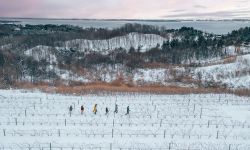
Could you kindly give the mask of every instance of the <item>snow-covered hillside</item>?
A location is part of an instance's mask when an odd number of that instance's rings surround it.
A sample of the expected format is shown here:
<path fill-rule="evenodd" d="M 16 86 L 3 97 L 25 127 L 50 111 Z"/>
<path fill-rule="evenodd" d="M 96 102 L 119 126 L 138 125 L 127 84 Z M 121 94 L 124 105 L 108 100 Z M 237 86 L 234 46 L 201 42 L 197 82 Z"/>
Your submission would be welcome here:
<path fill-rule="evenodd" d="M 250 49 L 249 45 L 242 45 L 238 47 L 234 46 L 229 46 L 224 48 L 224 53 L 228 56 L 233 58 L 236 57 L 236 61 L 232 63 L 228 63 L 224 64 L 225 59 L 222 59 L 220 56 L 197 60 L 196 58 L 191 58 L 187 61 L 182 62 L 184 65 L 193 64 L 199 65 L 204 67 L 193 68 L 194 71 L 186 71 L 190 68 L 179 67 L 173 68 L 136 68 L 131 71 L 126 71 L 129 69 L 124 65 L 119 64 L 113 65 L 97 65 L 90 68 L 85 68 L 79 75 L 76 71 L 61 69 L 58 66 L 59 63 L 57 57 L 59 55 L 63 55 L 60 50 L 66 51 L 65 55 L 72 53 L 71 50 L 76 50 L 83 51 L 88 50 L 93 51 L 97 51 L 103 54 L 106 54 L 113 50 L 121 47 L 128 51 L 131 47 L 137 48 L 141 46 L 141 52 L 157 46 L 157 44 L 161 45 L 167 39 L 158 35 L 148 34 L 130 33 L 130 34 L 120 37 L 104 40 L 90 40 L 78 39 L 65 42 L 63 46 L 54 48 L 47 46 L 39 45 L 23 52 L 24 54 L 31 57 L 40 62 L 45 60 L 50 63 L 47 69 L 49 71 L 54 71 L 59 78 L 65 81 L 78 81 L 86 83 L 100 81 L 108 82 L 109 83 L 117 79 L 119 75 L 122 75 L 125 81 L 132 80 L 133 84 L 137 85 L 146 84 L 154 84 L 169 85 L 176 81 L 174 81 L 177 76 L 180 80 L 180 75 L 190 77 L 196 80 L 201 80 L 204 85 L 212 84 L 232 88 L 245 88 L 250 89 Z"/>
<path fill-rule="evenodd" d="M 238 46 L 230 45 L 232 46 L 228 46 L 224 48 L 224 53 L 228 55 L 236 55 L 240 53 L 242 54 L 246 54 L 250 53 L 250 45 L 244 45 Z"/>
<path fill-rule="evenodd" d="M 213 82 L 217 83 L 221 85 L 224 85 L 231 88 L 246 88 L 250 89 L 250 54 L 246 55 L 238 56 L 235 62 L 227 64 L 222 64 L 196 68 L 194 72 L 194 78 L 200 80 L 200 79 L 205 83 L 206 81 Z"/>
<path fill-rule="evenodd" d="M 250 123 L 249 98 L 222 94 L 202 94 L 180 95 L 159 95 L 129 94 L 123 93 L 108 95 L 99 95 L 69 96 L 36 92 L 13 90 L 0 90 L 0 150 L 213 150 L 249 150 L 250 144 Z M 95 115 L 92 111 L 94 104 L 97 104 L 97 114 Z M 74 108 L 70 117 L 68 108 L 71 104 Z M 127 106 L 130 106 L 130 114 L 125 116 Z M 85 108 L 84 112 L 81 116 L 80 108 L 82 104 Z M 118 113 L 114 114 L 115 103 L 118 105 Z M 109 110 L 108 115 L 105 115 L 106 106 Z"/>
<path fill-rule="evenodd" d="M 25 51 L 24 52 L 25 55 L 33 58 L 34 60 L 39 61 L 45 60 L 51 64 L 53 63 L 58 64 L 57 59 L 53 51 L 52 47 L 40 45 L 37 46 L 32 48 Z"/>
<path fill-rule="evenodd" d="M 153 68 L 136 69 L 133 73 L 133 81 L 138 84 L 142 83 L 151 84 L 156 84 L 165 85 L 170 85 L 173 80 L 177 77 L 182 76 L 185 71 L 185 68 L 181 67 L 174 67 L 170 69 L 164 68 L 159 68 L 151 69 Z"/>
<path fill-rule="evenodd" d="M 103 52 L 116 49 L 121 48 L 128 50 L 132 47 L 136 49 L 138 49 L 139 46 L 141 50 L 141 52 L 148 50 L 157 46 L 157 43 L 160 47 L 163 43 L 163 42 L 167 40 L 167 39 L 155 34 L 145 34 L 135 33 L 131 33 L 129 34 L 124 36 L 111 38 L 112 39 L 98 40 L 93 40 L 79 39 L 68 41 L 65 44 L 66 49 L 70 49 L 71 48 L 82 51 L 88 50 L 95 51 Z"/>

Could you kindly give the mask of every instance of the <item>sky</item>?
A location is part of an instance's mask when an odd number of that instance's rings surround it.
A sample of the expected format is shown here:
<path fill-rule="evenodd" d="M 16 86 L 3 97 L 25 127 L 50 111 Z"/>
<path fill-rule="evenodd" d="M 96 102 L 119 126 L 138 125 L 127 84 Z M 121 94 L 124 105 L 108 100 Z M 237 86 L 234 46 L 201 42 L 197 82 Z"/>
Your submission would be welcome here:
<path fill-rule="evenodd" d="M 39 18 L 65 18 L 88 19 L 171 19 L 240 19 L 250 19 L 250 0 L 0 0 L 0 17 L 16 17 Z"/>

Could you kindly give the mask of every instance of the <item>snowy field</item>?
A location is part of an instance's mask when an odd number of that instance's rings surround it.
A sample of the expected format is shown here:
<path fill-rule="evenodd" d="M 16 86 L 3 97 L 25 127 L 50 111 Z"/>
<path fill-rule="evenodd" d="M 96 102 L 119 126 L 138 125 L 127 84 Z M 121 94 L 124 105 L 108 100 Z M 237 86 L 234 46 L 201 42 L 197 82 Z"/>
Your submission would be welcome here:
<path fill-rule="evenodd" d="M 114 95 L 96 95 L 74 96 L 67 96 L 55 94 L 48 94 L 37 92 L 31 92 L 16 90 L 0 90 L 0 150 L 81 150 L 85 149 L 102 150 L 164 150 L 250 150 L 250 98 L 223 94 L 202 94 L 180 95 L 158 95 L 130 94 L 122 93 Z M 68 108 L 71 104 L 74 107 L 72 116 L 70 118 Z M 81 104 L 85 106 L 85 112 L 81 116 L 80 109 Z M 97 104 L 97 114 L 95 115 L 92 111 L 94 104 Z M 113 114 L 115 104 L 118 104 L 118 114 Z M 130 106 L 130 115 L 125 115 L 127 106 Z M 105 116 L 105 109 L 107 106 L 110 110 L 110 114 Z"/>

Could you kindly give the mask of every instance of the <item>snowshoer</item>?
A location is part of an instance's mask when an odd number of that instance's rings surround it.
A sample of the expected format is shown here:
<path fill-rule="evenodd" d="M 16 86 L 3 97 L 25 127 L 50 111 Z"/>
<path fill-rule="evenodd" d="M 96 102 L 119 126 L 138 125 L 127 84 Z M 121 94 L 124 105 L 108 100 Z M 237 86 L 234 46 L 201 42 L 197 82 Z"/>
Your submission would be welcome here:
<path fill-rule="evenodd" d="M 118 113 L 118 106 L 119 105 L 115 104 L 115 109 L 114 113 Z"/>
<path fill-rule="evenodd" d="M 108 115 L 109 111 L 109 110 L 106 106 L 106 111 L 105 115 Z"/>
<path fill-rule="evenodd" d="M 73 110 L 73 109 L 72 105 L 71 104 L 69 108 L 70 118 Z"/>
<path fill-rule="evenodd" d="M 124 115 L 129 115 L 130 110 L 128 105 L 127 108 L 127 113 Z"/>
<path fill-rule="evenodd" d="M 81 114 L 83 114 L 84 110 L 84 106 L 82 104 L 81 109 Z"/>
<path fill-rule="evenodd" d="M 98 113 L 97 112 L 97 104 L 95 104 L 93 110 L 94 114 Z"/>

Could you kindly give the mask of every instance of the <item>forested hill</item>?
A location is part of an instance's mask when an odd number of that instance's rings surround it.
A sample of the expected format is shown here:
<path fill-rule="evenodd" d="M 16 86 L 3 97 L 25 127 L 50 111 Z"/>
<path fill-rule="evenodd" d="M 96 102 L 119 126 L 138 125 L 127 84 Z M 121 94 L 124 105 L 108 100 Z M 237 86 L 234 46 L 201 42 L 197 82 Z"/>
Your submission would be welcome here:
<path fill-rule="evenodd" d="M 195 67 L 200 66 L 202 62 L 209 62 L 214 59 L 218 60 L 237 55 L 244 55 L 249 53 L 250 31 L 250 27 L 243 28 L 224 35 L 218 35 L 207 33 L 188 27 L 183 27 L 177 30 L 154 26 L 135 24 L 127 24 L 119 28 L 110 30 L 101 28 L 88 28 L 84 29 L 79 27 L 67 25 L 30 25 L 0 24 L 0 69 L 1 67 L 0 79 L 5 86 L 13 84 L 17 82 L 24 81 L 35 83 L 40 82 L 53 82 L 57 80 L 76 80 L 82 82 L 102 81 L 109 82 L 116 79 L 118 74 L 124 74 L 128 78 L 135 75 L 135 70 L 144 69 L 150 66 L 150 68 L 156 68 L 160 66 L 176 66 Z M 108 77 L 98 76 L 97 71 L 102 75 L 104 70 L 113 75 Z M 91 76 L 92 78 L 86 76 Z"/>

